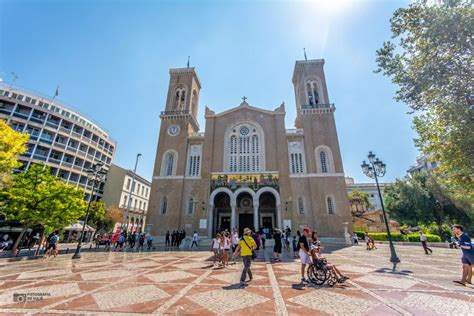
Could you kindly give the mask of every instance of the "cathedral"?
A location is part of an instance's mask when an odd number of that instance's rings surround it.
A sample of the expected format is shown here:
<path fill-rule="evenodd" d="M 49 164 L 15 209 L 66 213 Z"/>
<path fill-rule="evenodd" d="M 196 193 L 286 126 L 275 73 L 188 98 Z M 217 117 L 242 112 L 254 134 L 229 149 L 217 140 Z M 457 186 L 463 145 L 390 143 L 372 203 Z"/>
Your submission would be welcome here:
<path fill-rule="evenodd" d="M 295 128 L 285 128 L 285 103 L 272 110 L 255 107 L 248 103 L 245 96 L 239 106 L 217 113 L 206 106 L 204 132 L 200 131 L 197 117 L 201 84 L 194 68 L 171 69 L 166 105 L 160 116 L 161 123 L 152 183 L 147 226 L 152 235 L 164 235 L 167 230 L 185 229 L 189 234 L 196 230 L 201 236 L 211 236 L 218 230 L 237 228 L 241 233 L 244 228 L 291 228 L 293 232 L 307 226 L 318 231 L 322 237 L 344 238 L 345 229 L 351 231 L 352 223 L 347 196 L 342 162 L 334 116 L 335 108 L 329 100 L 324 71 L 324 59 L 296 61 L 292 79 L 294 87 L 296 112 Z"/>

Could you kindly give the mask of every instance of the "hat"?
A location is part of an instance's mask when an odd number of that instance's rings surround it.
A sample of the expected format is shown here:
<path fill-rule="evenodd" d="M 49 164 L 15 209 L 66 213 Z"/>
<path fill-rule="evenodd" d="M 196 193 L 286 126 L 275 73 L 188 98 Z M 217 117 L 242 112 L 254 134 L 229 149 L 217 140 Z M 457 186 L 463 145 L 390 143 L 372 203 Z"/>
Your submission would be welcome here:
<path fill-rule="evenodd" d="M 309 233 L 310 232 L 310 228 L 309 227 L 305 227 L 303 230 L 304 232 L 308 232 Z"/>
<path fill-rule="evenodd" d="M 249 228 L 245 228 L 243 232 L 244 234 L 248 234 L 252 232 L 251 231 Z"/>

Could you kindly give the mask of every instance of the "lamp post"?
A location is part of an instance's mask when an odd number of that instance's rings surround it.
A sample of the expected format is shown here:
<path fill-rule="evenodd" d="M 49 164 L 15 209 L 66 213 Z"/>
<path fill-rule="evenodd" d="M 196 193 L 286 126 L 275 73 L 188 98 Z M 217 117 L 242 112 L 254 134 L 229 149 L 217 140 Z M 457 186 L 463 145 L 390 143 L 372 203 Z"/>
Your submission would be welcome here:
<path fill-rule="evenodd" d="M 128 226 L 129 210 L 131 206 L 131 201 L 132 191 L 134 190 L 135 180 L 138 162 L 139 158 L 141 155 L 139 152 L 136 157 L 136 160 L 134 170 L 132 176 L 131 187 L 130 187 L 128 199 L 125 213 L 124 214 L 124 220 L 123 222 L 124 230 L 126 226 L 128 232 Z"/>
<path fill-rule="evenodd" d="M 77 259 L 81 258 L 80 250 L 82 246 L 82 242 L 84 238 L 85 227 L 86 227 L 90 209 L 91 204 L 94 193 L 97 193 L 98 189 L 100 185 L 105 179 L 107 173 L 103 166 L 104 164 L 101 162 L 97 162 L 99 163 L 94 164 L 92 168 L 87 171 L 88 175 L 88 180 L 92 181 L 93 185 L 86 212 L 86 216 L 83 225 L 80 238 L 75 252 L 72 259 Z"/>
<path fill-rule="evenodd" d="M 396 253 L 393 243 L 392 239 L 385 209 L 379 185 L 378 178 L 384 176 L 386 172 L 386 164 L 382 162 L 379 158 L 376 158 L 374 154 L 370 151 L 368 155 L 369 164 L 364 160 L 361 166 L 364 174 L 373 179 L 375 179 L 376 184 L 381 205 L 388 238 L 391 255 L 390 262 L 394 263 L 393 264 L 393 271 L 395 271 L 396 266 L 400 261 Z"/>

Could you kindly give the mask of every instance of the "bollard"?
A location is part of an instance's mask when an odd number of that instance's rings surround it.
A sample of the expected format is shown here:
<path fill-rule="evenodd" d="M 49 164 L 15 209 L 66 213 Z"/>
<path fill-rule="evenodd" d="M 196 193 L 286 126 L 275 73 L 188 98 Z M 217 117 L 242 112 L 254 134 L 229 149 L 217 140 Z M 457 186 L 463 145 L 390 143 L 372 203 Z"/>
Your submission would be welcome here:
<path fill-rule="evenodd" d="M 89 250 L 93 249 L 92 248 L 92 245 L 91 243 Z"/>
<path fill-rule="evenodd" d="M 67 248 L 65 253 L 68 254 L 69 250 L 69 248 Z"/>

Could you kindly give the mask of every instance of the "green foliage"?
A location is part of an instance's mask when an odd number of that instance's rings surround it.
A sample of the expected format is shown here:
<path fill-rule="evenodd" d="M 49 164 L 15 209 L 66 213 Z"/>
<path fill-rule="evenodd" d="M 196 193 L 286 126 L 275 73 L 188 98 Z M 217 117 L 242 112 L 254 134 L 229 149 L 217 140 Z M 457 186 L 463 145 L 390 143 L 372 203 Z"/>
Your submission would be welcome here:
<path fill-rule="evenodd" d="M 349 201 L 352 201 L 357 199 L 361 200 L 365 204 L 367 209 L 369 209 L 371 206 L 368 193 L 362 191 L 358 189 L 353 189 L 348 195 Z"/>
<path fill-rule="evenodd" d="M 407 241 L 414 242 L 418 242 L 420 241 L 419 237 L 419 233 L 415 233 L 407 235 L 406 235 L 399 233 L 391 233 L 393 242 L 394 241 L 401 241 L 405 242 Z M 385 232 L 375 233 L 377 232 L 369 232 L 369 237 L 376 241 L 386 241 L 388 240 L 387 233 Z M 429 242 L 441 242 L 441 238 L 437 235 L 433 234 L 426 234 L 428 243 Z M 360 231 L 356 231 L 356 232 L 360 239 L 364 239 L 364 233 L 366 232 Z"/>
<path fill-rule="evenodd" d="M 29 137 L 27 134 L 23 134 L 15 131 L 3 120 L 0 120 L 0 189 L 7 185 L 10 181 L 12 171 L 16 168 L 20 167 L 21 163 L 17 159 L 18 155 L 22 154 L 26 149 L 26 144 Z"/>
<path fill-rule="evenodd" d="M 376 241 L 386 241 L 388 240 L 386 232 L 382 232 L 378 233 L 374 232 L 369 232 L 369 237 Z M 404 235 L 400 233 L 391 233 L 392 239 L 394 241 L 405 241 L 405 235 Z"/>
<path fill-rule="evenodd" d="M 474 113 L 472 88 L 474 84 L 473 52 L 474 11 L 470 0 L 445 0 L 437 4 L 423 0 L 419 0 L 404 8 L 398 9 L 391 19 L 392 39 L 398 43 L 386 42 L 377 52 L 377 72 L 381 72 L 392 80 L 399 88 L 394 98 L 409 105 L 415 115 L 413 123 L 419 137 L 414 141 L 419 149 L 439 163 L 436 171 L 441 178 L 439 183 L 444 183 L 455 200 L 460 200 L 472 209 L 474 204 L 474 125 L 472 121 Z"/>
<path fill-rule="evenodd" d="M 416 233 L 414 233 L 412 234 L 406 235 L 407 240 L 410 242 L 420 242 L 420 235 Z M 426 234 L 427 240 L 427 242 L 441 242 L 441 240 L 440 236 L 432 234 Z"/>
<path fill-rule="evenodd" d="M 99 230 L 104 232 L 109 231 L 112 229 L 117 222 L 123 222 L 123 213 L 119 208 L 115 207 L 110 207 L 106 209 L 105 210 L 105 214 L 103 219 L 98 222 L 97 221 L 96 228 Z"/>
<path fill-rule="evenodd" d="M 27 226 L 31 226 L 40 224 L 45 226 L 48 231 L 63 227 L 78 220 L 84 215 L 85 209 L 85 204 L 83 200 L 83 192 L 75 187 L 67 184 L 51 174 L 50 170 L 40 165 L 33 165 L 25 172 L 14 175 L 12 185 L 0 192 L 0 210 L 6 213 L 8 218 L 17 220 Z"/>
<path fill-rule="evenodd" d="M 96 202 L 91 202 L 88 219 L 87 224 L 96 227 L 94 228 L 99 228 L 100 224 L 106 219 L 106 209 L 104 203 L 101 201 L 94 201 Z"/>
<path fill-rule="evenodd" d="M 385 189 L 385 199 L 386 207 L 391 216 L 402 224 L 411 226 L 428 225 L 435 223 L 438 229 L 438 234 L 444 238 L 450 235 L 444 233 L 443 225 L 451 224 L 454 222 L 462 223 L 468 228 L 473 221 L 472 212 L 457 205 L 442 189 L 439 184 L 436 176 L 425 173 L 418 173 L 412 177 L 397 181 Z"/>

